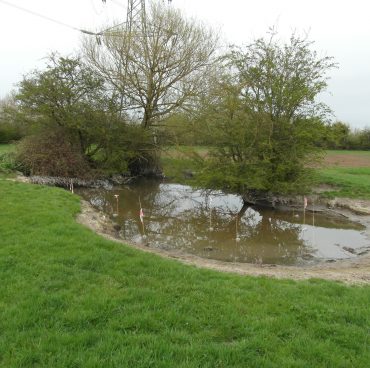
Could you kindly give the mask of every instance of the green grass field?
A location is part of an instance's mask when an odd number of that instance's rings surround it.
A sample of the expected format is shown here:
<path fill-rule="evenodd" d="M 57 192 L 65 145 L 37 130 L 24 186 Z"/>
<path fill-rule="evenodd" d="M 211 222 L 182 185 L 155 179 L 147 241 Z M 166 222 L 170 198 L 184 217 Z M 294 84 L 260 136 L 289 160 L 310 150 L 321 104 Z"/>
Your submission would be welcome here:
<path fill-rule="evenodd" d="M 350 150 L 328 150 L 326 152 L 328 156 L 345 155 L 353 156 L 366 157 L 370 159 L 370 151 L 366 151 Z"/>
<path fill-rule="evenodd" d="M 370 199 L 370 167 L 362 168 L 354 168 L 330 167 L 330 168 L 318 170 L 318 179 L 320 184 L 327 184 L 333 187 L 333 189 L 322 194 L 328 197 L 344 197 L 353 198 Z"/>
<path fill-rule="evenodd" d="M 15 149 L 15 145 L 11 144 L 0 144 L 0 154 L 10 152 L 14 150 Z"/>
<path fill-rule="evenodd" d="M 323 167 L 318 170 L 318 179 L 320 184 L 327 184 L 333 187 L 333 189 L 322 194 L 328 197 L 344 197 L 353 198 L 370 199 L 370 151 L 344 151 L 346 150 L 336 151 L 327 151 Z"/>
<path fill-rule="evenodd" d="M 314 367 L 368 367 L 370 359 L 370 287 L 350 287 L 335 283 L 316 280 L 300 282 L 238 276 L 190 267 L 105 240 L 75 222 L 74 218 L 79 210 L 79 198 L 61 189 L 10 182 L 2 179 L 0 183 L 0 280 L 0 367 L 8 368 L 45 367 L 186 367 Z"/>

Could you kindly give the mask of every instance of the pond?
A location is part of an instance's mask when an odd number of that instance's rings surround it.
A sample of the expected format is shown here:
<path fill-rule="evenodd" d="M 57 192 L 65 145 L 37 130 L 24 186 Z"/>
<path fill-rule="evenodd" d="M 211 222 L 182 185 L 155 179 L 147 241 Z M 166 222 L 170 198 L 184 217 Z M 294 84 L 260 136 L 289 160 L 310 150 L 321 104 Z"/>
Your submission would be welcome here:
<path fill-rule="evenodd" d="M 131 242 L 144 243 L 149 247 L 170 250 L 177 250 L 207 258 L 230 262 L 240 262 L 266 264 L 295 265 L 304 265 L 324 261 L 331 261 L 355 257 L 368 251 L 370 247 L 370 240 L 366 236 L 362 225 L 337 216 L 330 217 L 317 212 L 297 210 L 281 211 L 270 209 L 244 206 L 240 196 L 225 194 L 219 191 L 200 191 L 184 185 L 163 183 L 157 181 L 143 180 L 134 184 L 115 188 L 111 190 L 99 189 L 81 189 L 77 192 L 95 207 L 111 216 L 117 224 L 122 238 Z M 141 222 L 140 207 L 144 215 Z"/>

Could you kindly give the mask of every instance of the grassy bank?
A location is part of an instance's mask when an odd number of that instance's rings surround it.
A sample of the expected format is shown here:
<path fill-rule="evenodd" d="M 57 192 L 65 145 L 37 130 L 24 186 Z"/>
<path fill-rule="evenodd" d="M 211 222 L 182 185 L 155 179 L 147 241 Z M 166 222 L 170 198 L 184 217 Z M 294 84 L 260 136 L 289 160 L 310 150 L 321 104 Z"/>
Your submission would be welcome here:
<path fill-rule="evenodd" d="M 344 197 L 355 198 L 370 199 L 370 151 L 358 151 L 335 150 L 331 151 L 327 151 L 324 164 L 324 168 L 318 170 L 318 179 L 320 184 L 327 184 L 333 187 L 333 189 L 325 193 L 326 196 L 331 197 Z"/>
<path fill-rule="evenodd" d="M 325 196 L 333 198 L 334 197 L 342 197 L 355 198 L 370 199 L 370 167 L 351 168 L 339 167 L 330 167 L 330 168 L 318 170 L 318 179 L 320 184 L 328 184 L 334 188 L 325 193 Z"/>
<path fill-rule="evenodd" d="M 76 223 L 74 218 L 79 209 L 79 198 L 59 189 L 28 185 L 0 180 L 0 231 L 1 235 L 0 254 L 0 367 L 8 367 L 219 367 L 367 367 L 370 360 L 369 337 L 370 315 L 370 287 L 350 287 L 335 283 L 316 280 L 303 282 L 281 281 L 263 278 L 242 277 L 189 267 L 104 240 Z"/>

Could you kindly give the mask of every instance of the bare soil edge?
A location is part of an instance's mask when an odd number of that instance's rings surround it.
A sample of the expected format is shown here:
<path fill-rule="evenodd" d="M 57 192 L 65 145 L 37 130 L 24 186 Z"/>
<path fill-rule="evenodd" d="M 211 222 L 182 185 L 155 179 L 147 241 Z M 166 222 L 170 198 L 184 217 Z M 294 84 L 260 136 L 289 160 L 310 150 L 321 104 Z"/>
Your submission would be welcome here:
<path fill-rule="evenodd" d="M 329 263 L 324 262 L 311 266 L 298 267 L 294 266 L 266 265 L 260 265 L 244 263 L 232 263 L 202 258 L 198 256 L 187 254 L 180 251 L 171 251 L 152 248 L 142 245 L 130 243 L 119 238 L 113 223 L 108 217 L 91 206 L 88 202 L 81 200 L 81 212 L 77 217 L 77 222 L 89 228 L 93 231 L 107 239 L 127 245 L 146 252 L 156 254 L 165 258 L 174 259 L 188 265 L 192 265 L 201 268 L 205 268 L 242 275 L 259 276 L 264 276 L 282 279 L 288 279 L 301 280 L 315 278 L 337 281 L 343 282 L 347 284 L 370 284 L 370 254 L 346 260 Z M 361 223 L 366 227 L 365 232 L 370 239 L 370 201 L 366 201 L 345 199 L 336 199 L 335 204 L 332 200 L 329 204 L 332 208 L 330 211 Z"/>

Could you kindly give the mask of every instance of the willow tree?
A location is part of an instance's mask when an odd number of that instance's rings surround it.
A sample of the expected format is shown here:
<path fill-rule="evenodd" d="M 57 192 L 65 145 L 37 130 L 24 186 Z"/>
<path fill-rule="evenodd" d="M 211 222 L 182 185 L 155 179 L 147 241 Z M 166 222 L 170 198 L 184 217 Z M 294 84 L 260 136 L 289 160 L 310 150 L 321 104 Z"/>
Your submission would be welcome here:
<path fill-rule="evenodd" d="M 178 10 L 152 3 L 148 8 L 147 14 L 134 23 L 130 32 L 123 26 L 112 27 L 110 31 L 105 32 L 100 40 L 86 38 L 83 45 L 84 55 L 89 63 L 106 81 L 110 85 L 112 93 L 121 101 L 122 111 L 128 112 L 129 116 L 139 120 L 143 128 L 149 128 L 178 108 L 186 106 L 201 90 L 205 86 L 204 79 L 208 70 L 211 66 L 217 50 L 217 37 L 214 32 L 196 21 L 186 19 Z"/>
<path fill-rule="evenodd" d="M 244 49 L 235 50 L 228 56 L 227 73 L 216 81 L 207 103 L 202 106 L 204 119 L 210 121 L 215 149 L 212 153 L 212 159 L 206 163 L 201 175 L 202 183 L 210 186 L 230 189 L 243 195 L 246 201 L 252 202 L 262 198 L 269 199 L 273 193 L 301 192 L 307 189 L 310 165 L 318 156 L 316 143 L 323 131 L 324 121 L 329 110 L 327 106 L 317 101 L 317 96 L 327 88 L 327 72 L 335 65 L 330 57 L 320 57 L 312 48 L 312 43 L 293 35 L 287 43 L 281 43 L 273 37 L 269 39 L 258 39 Z"/>

